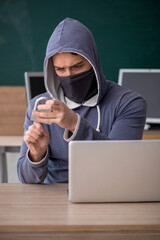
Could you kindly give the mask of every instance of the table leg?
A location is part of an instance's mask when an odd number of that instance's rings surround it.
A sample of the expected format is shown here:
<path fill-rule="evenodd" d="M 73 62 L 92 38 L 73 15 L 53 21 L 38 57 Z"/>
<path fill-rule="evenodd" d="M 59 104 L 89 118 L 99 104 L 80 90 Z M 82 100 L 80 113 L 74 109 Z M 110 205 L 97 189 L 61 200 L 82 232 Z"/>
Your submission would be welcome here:
<path fill-rule="evenodd" d="M 0 182 L 2 183 L 6 183 L 7 181 L 7 170 L 6 161 L 6 157 L 5 148 L 4 147 L 0 147 Z"/>

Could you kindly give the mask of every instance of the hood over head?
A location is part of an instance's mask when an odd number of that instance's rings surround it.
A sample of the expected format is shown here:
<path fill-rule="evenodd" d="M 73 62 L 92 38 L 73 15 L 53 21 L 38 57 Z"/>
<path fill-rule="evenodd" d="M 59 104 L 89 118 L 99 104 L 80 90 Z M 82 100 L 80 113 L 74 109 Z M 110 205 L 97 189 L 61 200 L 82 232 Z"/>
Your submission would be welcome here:
<path fill-rule="evenodd" d="M 68 99 L 64 97 L 64 94 L 59 80 L 55 72 L 52 60 L 52 56 L 57 53 L 68 52 L 73 52 L 78 54 L 82 56 L 87 59 L 92 66 L 94 70 L 96 77 L 97 81 L 98 91 L 97 95 L 86 101 L 83 105 L 88 106 L 93 106 L 97 105 L 106 92 L 107 85 L 105 77 L 102 70 L 98 52 L 97 48 L 92 35 L 88 28 L 76 20 L 67 18 L 60 22 L 55 29 L 48 42 L 46 53 L 46 56 L 44 62 L 44 73 L 46 90 L 47 90 L 51 97 L 64 102 L 72 109 L 76 107 L 81 104 L 75 103 Z"/>

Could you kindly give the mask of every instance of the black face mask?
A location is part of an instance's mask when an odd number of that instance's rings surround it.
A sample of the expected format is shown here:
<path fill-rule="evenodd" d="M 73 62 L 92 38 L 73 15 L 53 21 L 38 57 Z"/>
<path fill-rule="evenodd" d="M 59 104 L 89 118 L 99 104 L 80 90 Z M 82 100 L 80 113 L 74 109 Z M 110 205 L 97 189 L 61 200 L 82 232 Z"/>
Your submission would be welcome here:
<path fill-rule="evenodd" d="M 86 101 L 92 97 L 97 93 L 97 83 L 95 74 L 93 68 L 90 69 L 90 70 L 77 74 L 64 77 L 57 76 L 61 83 L 65 96 L 69 99 L 77 103 L 82 103 Z"/>

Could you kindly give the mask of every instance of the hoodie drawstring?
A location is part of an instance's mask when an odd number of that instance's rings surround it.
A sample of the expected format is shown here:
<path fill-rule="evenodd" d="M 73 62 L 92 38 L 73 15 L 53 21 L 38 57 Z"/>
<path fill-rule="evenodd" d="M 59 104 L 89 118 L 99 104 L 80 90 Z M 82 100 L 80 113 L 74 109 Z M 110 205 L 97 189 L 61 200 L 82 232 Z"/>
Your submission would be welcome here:
<path fill-rule="evenodd" d="M 101 119 L 100 109 L 99 105 L 96 106 L 97 108 L 98 119 L 96 131 L 100 132 L 100 117 Z"/>

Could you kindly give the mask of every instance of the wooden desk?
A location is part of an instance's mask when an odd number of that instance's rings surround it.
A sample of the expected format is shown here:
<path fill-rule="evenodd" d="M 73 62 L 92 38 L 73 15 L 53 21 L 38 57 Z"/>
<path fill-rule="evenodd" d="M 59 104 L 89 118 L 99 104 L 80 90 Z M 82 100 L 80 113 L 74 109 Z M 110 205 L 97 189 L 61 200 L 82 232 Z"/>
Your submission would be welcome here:
<path fill-rule="evenodd" d="M 93 240 L 97 239 L 122 240 L 130 239 L 135 240 L 151 240 L 160 239 L 160 202 L 152 203 L 121 203 L 79 204 L 74 204 L 68 201 L 67 192 L 67 184 L 35 185 L 37 184 L 10 184 L 0 183 L 0 239 L 13 239 L 17 240 L 30 239 L 46 240 L 57 239 Z"/>
<path fill-rule="evenodd" d="M 6 152 L 19 152 L 20 150 L 21 145 L 23 136 L 0 136 L 0 182 L 5 182 L 7 181 L 7 177 L 6 160 Z"/>
<path fill-rule="evenodd" d="M 150 139 L 155 139 L 153 140 L 160 139 L 160 130 L 145 130 L 143 135 L 143 139 L 145 140 Z"/>
<path fill-rule="evenodd" d="M 7 177 L 6 160 L 6 152 L 19 152 L 20 150 L 21 145 L 23 136 L 0 136 L 0 182 L 7 182 Z M 160 130 L 147 130 L 149 131 L 144 131 L 143 139 L 160 139 Z"/>

